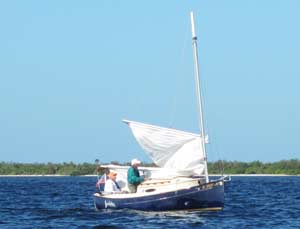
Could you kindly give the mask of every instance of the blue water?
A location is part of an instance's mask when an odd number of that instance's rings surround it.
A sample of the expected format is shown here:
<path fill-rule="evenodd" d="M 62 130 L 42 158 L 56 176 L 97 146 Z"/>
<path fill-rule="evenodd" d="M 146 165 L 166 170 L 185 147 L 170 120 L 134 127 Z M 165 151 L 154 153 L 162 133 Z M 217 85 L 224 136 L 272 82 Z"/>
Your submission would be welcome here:
<path fill-rule="evenodd" d="M 95 177 L 0 177 L 0 228 L 173 228 L 296 228 L 300 228 L 300 177 L 233 177 L 230 183 L 226 184 L 225 207 L 223 211 L 215 212 L 165 212 L 157 213 L 122 210 L 112 211 L 94 211 L 92 195 L 94 191 Z"/>

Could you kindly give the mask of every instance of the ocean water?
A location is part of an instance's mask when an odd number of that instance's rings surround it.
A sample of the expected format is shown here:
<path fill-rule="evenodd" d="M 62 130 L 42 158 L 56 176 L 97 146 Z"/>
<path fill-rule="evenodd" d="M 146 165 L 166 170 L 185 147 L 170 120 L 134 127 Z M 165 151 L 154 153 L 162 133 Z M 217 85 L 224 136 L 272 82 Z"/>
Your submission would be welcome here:
<path fill-rule="evenodd" d="M 286 176 L 288 177 L 232 177 L 231 183 L 226 183 L 225 206 L 224 211 L 212 212 L 191 211 L 169 212 L 146 212 L 123 210 L 111 210 L 95 211 L 92 196 L 95 190 L 96 177 L 0 177 L 0 228 L 300 228 L 300 177 Z"/>

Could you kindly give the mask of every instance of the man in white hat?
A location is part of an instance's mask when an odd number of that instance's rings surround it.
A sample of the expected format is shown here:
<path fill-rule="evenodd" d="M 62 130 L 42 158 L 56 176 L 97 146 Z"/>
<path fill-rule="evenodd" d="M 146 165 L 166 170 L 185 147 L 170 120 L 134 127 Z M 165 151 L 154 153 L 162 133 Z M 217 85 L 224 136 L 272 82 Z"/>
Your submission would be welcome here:
<path fill-rule="evenodd" d="M 137 191 L 137 187 L 140 183 L 144 181 L 144 177 L 140 176 L 139 172 L 138 167 L 141 163 L 142 162 L 137 159 L 133 159 L 131 162 L 131 166 L 128 170 L 127 174 L 128 188 L 131 193 L 135 193 Z"/>

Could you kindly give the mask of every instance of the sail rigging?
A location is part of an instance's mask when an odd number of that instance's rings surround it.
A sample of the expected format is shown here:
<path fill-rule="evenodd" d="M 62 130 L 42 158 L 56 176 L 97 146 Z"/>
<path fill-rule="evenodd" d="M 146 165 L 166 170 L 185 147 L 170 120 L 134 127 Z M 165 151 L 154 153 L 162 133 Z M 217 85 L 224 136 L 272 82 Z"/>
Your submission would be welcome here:
<path fill-rule="evenodd" d="M 199 114 L 199 123 L 200 133 L 199 135 L 187 132 L 136 122 L 126 120 L 122 120 L 128 124 L 131 129 L 133 134 L 137 141 L 153 161 L 157 165 L 162 168 L 178 170 L 187 170 L 196 171 L 193 173 L 204 175 L 206 179 L 206 182 L 209 182 L 207 167 L 205 143 L 205 134 L 203 121 L 202 102 L 200 90 L 200 84 L 199 71 L 197 47 L 197 37 L 195 31 L 195 25 L 193 13 L 192 11 L 191 14 L 192 40 L 195 72 L 195 80 L 197 97 Z"/>

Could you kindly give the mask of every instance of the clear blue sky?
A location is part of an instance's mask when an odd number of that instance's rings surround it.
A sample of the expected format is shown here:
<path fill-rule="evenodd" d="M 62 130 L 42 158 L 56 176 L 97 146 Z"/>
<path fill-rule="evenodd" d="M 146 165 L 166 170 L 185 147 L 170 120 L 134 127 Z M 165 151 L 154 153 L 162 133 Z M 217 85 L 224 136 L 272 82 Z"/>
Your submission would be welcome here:
<path fill-rule="evenodd" d="M 211 141 L 208 147 L 208 159 L 214 161 L 219 159 L 245 161 L 259 160 L 266 162 L 284 159 L 300 158 L 300 29 L 300 1 L 294 0 L 277 1 L 271 0 L 183 1 L 31 1 L 0 1 L 0 161 L 27 162 L 93 162 L 97 158 L 105 162 L 115 160 L 123 162 L 137 157 L 144 161 L 150 161 L 137 144 L 127 126 L 121 122 L 123 118 L 196 132 L 198 127 L 191 42 L 189 11 L 194 10 L 196 18 L 201 79 L 204 98 L 204 114 L 206 129 Z"/>

